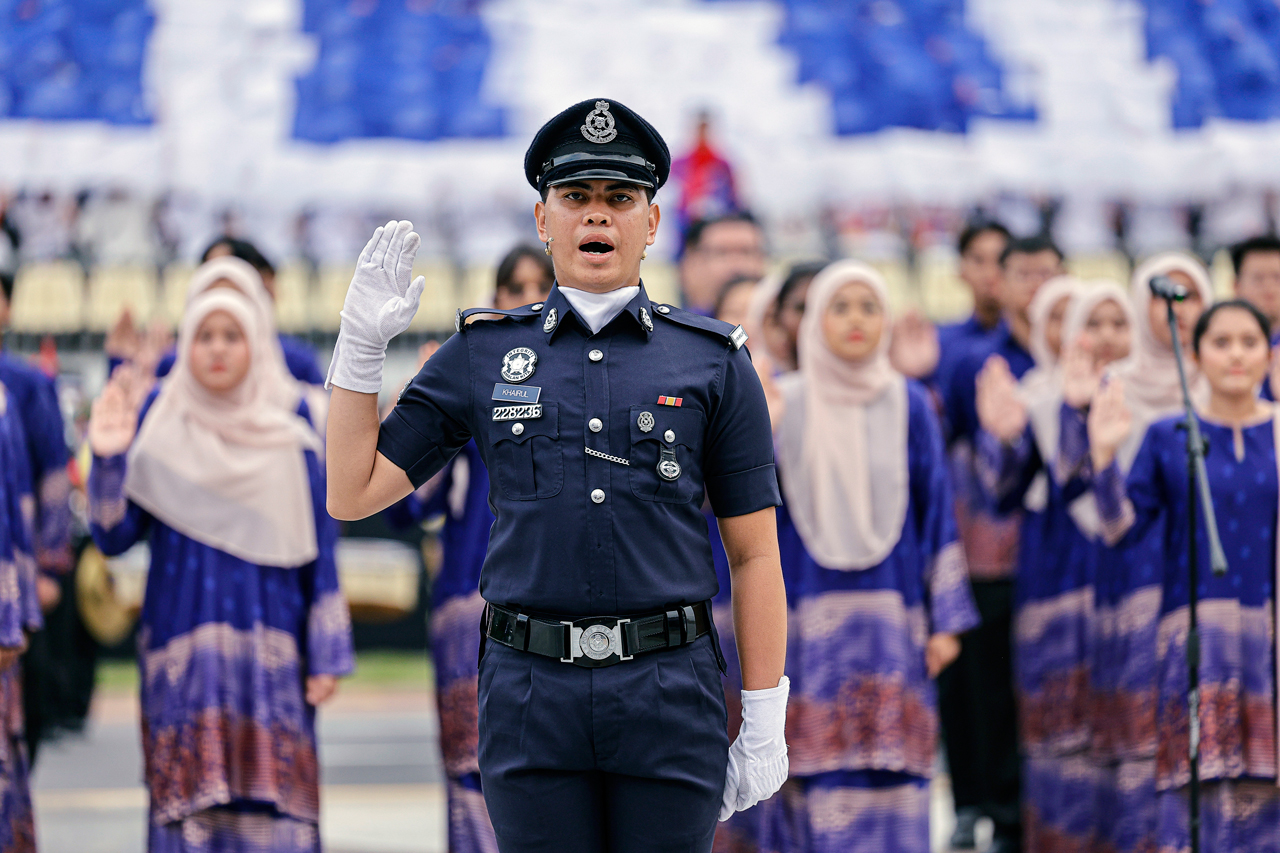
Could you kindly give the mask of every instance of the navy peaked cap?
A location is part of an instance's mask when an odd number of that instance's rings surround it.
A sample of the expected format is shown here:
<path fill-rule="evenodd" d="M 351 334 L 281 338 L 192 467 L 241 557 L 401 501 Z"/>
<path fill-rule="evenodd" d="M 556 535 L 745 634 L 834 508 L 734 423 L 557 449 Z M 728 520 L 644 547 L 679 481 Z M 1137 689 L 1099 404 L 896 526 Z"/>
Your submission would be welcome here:
<path fill-rule="evenodd" d="M 547 187 L 574 180 L 613 179 L 657 190 L 666 182 L 670 171 L 671 157 L 667 145 L 656 129 L 640 116 L 617 101 L 600 98 L 583 101 L 568 108 L 544 124 L 532 141 L 525 155 L 525 171 L 528 182 L 541 193 Z"/>

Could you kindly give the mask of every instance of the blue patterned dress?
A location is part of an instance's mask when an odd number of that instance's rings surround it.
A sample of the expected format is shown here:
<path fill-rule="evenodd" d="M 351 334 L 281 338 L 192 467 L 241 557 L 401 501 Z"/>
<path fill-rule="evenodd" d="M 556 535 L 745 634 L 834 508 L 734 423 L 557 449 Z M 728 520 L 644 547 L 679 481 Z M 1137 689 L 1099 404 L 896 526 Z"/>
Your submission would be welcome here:
<path fill-rule="evenodd" d="M 438 514 L 446 517 L 441 533 L 442 561 L 440 570 L 433 582 L 430 632 L 440 726 L 440 738 L 446 774 L 449 850 L 453 853 L 497 853 L 497 842 L 482 795 L 478 765 L 478 662 L 481 619 L 485 604 L 479 593 L 479 581 L 494 517 L 488 506 L 489 476 L 474 442 L 469 442 L 447 467 L 418 490 L 386 511 L 390 523 L 403 528 Z"/>
<path fill-rule="evenodd" d="M 924 648 L 931 633 L 962 633 L 978 624 L 959 544 L 940 428 L 923 388 L 909 383 L 909 497 L 901 538 L 884 562 L 861 571 L 825 569 L 810 556 L 785 507 L 778 510 L 781 559 L 787 591 L 789 636 L 786 671 L 792 683 L 786 724 L 791 777 L 774 797 L 733 817 L 718 838 L 721 849 L 768 851 L 772 853 L 929 853 L 929 788 L 939 740 L 935 688 L 926 675 Z"/>
<path fill-rule="evenodd" d="M 149 850 L 155 853 L 290 853 L 319 850 L 319 782 L 314 709 L 304 701 L 304 680 L 314 674 L 348 675 L 354 667 L 350 618 L 333 559 L 337 528 L 325 509 L 325 475 L 316 454 L 306 450 L 320 555 L 311 563 L 293 569 L 255 565 L 180 534 L 132 502 L 125 495 L 126 455 L 94 459 L 89 480 L 91 532 L 96 545 L 107 555 L 119 555 L 143 539 L 150 546 L 150 566 L 139 631 L 142 727 L 146 782 L 150 793 Z"/>
<path fill-rule="evenodd" d="M 978 469 L 992 500 L 1003 508 L 1019 505 L 1023 514 L 1014 587 L 1013 672 L 1018 704 L 1019 741 L 1023 757 L 1022 785 L 1023 848 L 1030 853 L 1061 850 L 1087 850 L 1096 837 L 1101 779 L 1089 754 L 1092 736 L 1090 675 L 1093 658 L 1094 575 L 1097 549 L 1095 541 L 1080 528 L 1072 514 L 1075 501 L 1092 502 L 1079 470 L 1078 455 L 1058 453 L 1059 430 L 1044 427 L 1049 434 L 1037 440 L 1034 421 L 1020 441 L 1011 447 L 980 430 Z M 1076 412 L 1062 405 L 1058 420 L 1078 417 Z"/>
<path fill-rule="evenodd" d="M 15 648 L 25 644 L 25 633 L 41 628 L 41 614 L 35 590 L 36 566 L 33 544 L 34 501 L 27 451 L 28 447 L 15 397 L 0 382 L 0 647 Z M 33 813 L 29 787 L 29 765 L 24 736 L 21 665 L 15 664 L 0 672 L 0 853 L 27 853 L 36 849 Z"/>
<path fill-rule="evenodd" d="M 1200 420 L 1209 448 L 1207 472 L 1229 570 L 1222 578 L 1210 573 L 1204 519 L 1198 518 L 1201 711 L 1202 849 L 1208 853 L 1274 853 L 1280 849 L 1280 790 L 1277 786 L 1275 612 L 1278 494 L 1275 430 L 1271 421 L 1238 430 Z M 1185 432 L 1178 429 L 1179 418 L 1170 418 L 1151 425 L 1126 480 L 1114 464 L 1095 478 L 1094 489 L 1106 531 L 1123 546 L 1138 543 L 1155 551 L 1145 563 L 1156 567 L 1157 610 L 1153 655 L 1141 656 L 1151 672 L 1134 676 L 1154 684 L 1153 723 L 1155 742 L 1153 816 L 1148 825 L 1135 828 L 1126 842 L 1131 848 L 1181 851 L 1189 848 L 1187 783 L 1189 779 L 1186 643 L 1188 619 L 1188 487 Z"/>

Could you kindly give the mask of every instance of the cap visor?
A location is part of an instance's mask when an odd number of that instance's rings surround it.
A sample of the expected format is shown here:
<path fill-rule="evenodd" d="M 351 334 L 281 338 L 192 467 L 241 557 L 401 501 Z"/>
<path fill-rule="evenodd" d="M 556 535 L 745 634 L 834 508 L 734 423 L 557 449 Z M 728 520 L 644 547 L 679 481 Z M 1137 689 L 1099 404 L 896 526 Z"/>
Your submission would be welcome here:
<path fill-rule="evenodd" d="M 559 176 L 545 182 L 547 186 L 552 187 L 572 182 L 590 180 L 613 180 L 647 188 L 653 188 L 654 184 L 652 180 L 640 178 L 634 175 L 619 170 L 603 168 L 598 166 Z"/>

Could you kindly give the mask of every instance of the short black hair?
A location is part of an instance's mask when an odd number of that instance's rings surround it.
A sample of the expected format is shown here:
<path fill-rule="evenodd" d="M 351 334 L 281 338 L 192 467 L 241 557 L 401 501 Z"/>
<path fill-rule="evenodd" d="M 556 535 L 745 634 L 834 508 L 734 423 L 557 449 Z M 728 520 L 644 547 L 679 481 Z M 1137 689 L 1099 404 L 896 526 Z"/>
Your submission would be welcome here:
<path fill-rule="evenodd" d="M 963 256 L 975 240 L 980 236 L 987 233 L 995 233 L 1000 235 L 1005 239 L 1006 244 L 1012 240 L 1012 234 L 1003 224 L 995 220 L 987 219 L 970 220 L 960 233 L 957 243 L 958 253 Z"/>
<path fill-rule="evenodd" d="M 775 307 L 781 305 L 790 294 L 794 290 L 801 285 L 809 283 L 828 265 L 828 261 L 806 261 L 794 264 L 790 267 L 774 301 Z"/>
<path fill-rule="evenodd" d="M 272 276 L 276 275 L 276 269 L 254 244 L 246 240 L 227 235 L 223 235 L 211 243 L 201 255 L 201 262 L 208 262 L 211 251 L 220 246 L 225 246 L 230 250 L 231 255 L 248 263 L 256 269 L 260 274 Z"/>
<path fill-rule="evenodd" d="M 1251 253 L 1280 252 L 1280 239 L 1273 235 L 1260 235 L 1239 242 L 1230 247 L 1230 253 L 1235 275 L 1239 277 L 1245 259 Z"/>
<path fill-rule="evenodd" d="M 520 260 L 527 258 L 535 263 L 546 276 L 547 280 L 554 281 L 554 271 L 551 258 L 546 255 L 545 251 L 530 244 L 518 244 L 504 256 L 497 267 L 495 289 L 507 288 L 512 282 L 515 272 Z"/>
<path fill-rule="evenodd" d="M 15 275 L 10 272 L 0 272 L 0 288 L 6 301 L 11 303 L 15 281 Z"/>
<path fill-rule="evenodd" d="M 1250 302 L 1240 299 L 1232 299 L 1214 303 L 1199 316 L 1193 331 L 1193 351 L 1198 358 L 1201 339 L 1206 333 L 1213 317 L 1221 310 L 1234 308 L 1246 311 L 1256 320 L 1270 348 L 1271 326 L 1269 319 L 1257 308 Z"/>
<path fill-rule="evenodd" d="M 721 288 L 716 298 L 713 311 L 712 316 L 718 318 L 730 293 L 735 289 L 741 286 L 755 286 L 758 280 L 750 276 L 738 275 L 729 279 Z"/>
<path fill-rule="evenodd" d="M 1000 266 L 1005 266 L 1009 257 L 1015 254 L 1037 254 L 1047 251 L 1053 252 L 1061 263 L 1066 256 L 1048 235 L 1037 235 L 1036 236 L 1010 239 L 1000 257 Z"/>
<path fill-rule="evenodd" d="M 760 224 L 757 218 L 748 210 L 738 210 L 717 216 L 697 219 L 690 223 L 684 234 L 681 253 L 682 254 L 699 247 L 707 229 L 719 224 L 737 222 L 747 223 L 759 229 Z"/>

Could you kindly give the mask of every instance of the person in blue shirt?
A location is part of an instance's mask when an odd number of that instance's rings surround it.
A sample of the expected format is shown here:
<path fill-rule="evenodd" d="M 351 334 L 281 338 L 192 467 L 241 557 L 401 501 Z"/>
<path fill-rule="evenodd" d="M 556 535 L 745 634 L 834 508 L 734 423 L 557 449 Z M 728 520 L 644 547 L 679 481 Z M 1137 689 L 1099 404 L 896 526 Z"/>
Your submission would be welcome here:
<path fill-rule="evenodd" d="M 951 368 L 942 392 L 958 522 L 981 624 L 965 635 L 959 660 L 940 679 L 940 702 L 945 743 L 964 829 L 971 827 L 975 813 L 988 815 L 995 823 L 998 850 L 1017 850 L 1020 837 L 1019 759 L 1010 642 L 1013 611 L 1012 575 L 1016 564 L 1021 513 L 998 514 L 982 490 L 974 465 L 974 441 L 979 426 L 976 405 L 976 379 L 990 358 L 1002 359 L 1018 380 L 1035 365 L 1030 350 L 1030 319 L 1027 311 L 1041 285 L 1063 272 L 1061 251 L 1045 236 L 1009 241 L 1001 256 L 1001 321 L 990 335 L 968 347 Z M 961 846 L 971 846 L 972 838 L 960 837 Z"/>
<path fill-rule="evenodd" d="M 494 516 L 488 504 L 490 477 L 474 439 L 438 474 L 385 512 L 393 525 L 403 529 L 433 516 L 445 516 L 440 536 L 442 555 L 440 570 L 432 582 L 430 635 L 447 791 L 448 845 L 450 851 L 482 851 L 496 848 L 493 829 L 483 801 L 477 755 L 478 737 L 478 664 L 480 636 L 476 629 L 486 605 L 478 589 Z M 521 244 L 510 251 L 497 266 L 494 308 L 504 311 L 547 299 L 555 275 L 549 258 L 538 248 Z"/>
<path fill-rule="evenodd" d="M 71 531 L 70 482 L 67 466 L 69 454 L 55 380 L 25 360 L 2 349 L 3 339 L 0 335 L 0 381 L 5 384 L 18 417 L 22 422 L 25 447 L 36 503 L 35 538 L 33 545 L 42 574 L 59 575 L 69 570 L 71 561 L 70 540 Z M 8 325 L 10 304 L 12 297 L 12 279 L 0 276 L 0 333 Z M 42 581 L 41 598 L 50 607 L 56 592 Z"/>
<path fill-rule="evenodd" d="M 1002 268 L 1001 258 L 1012 234 L 998 221 L 982 219 L 968 223 L 958 238 L 959 277 L 972 293 L 973 310 L 969 318 L 953 323 L 940 325 L 937 330 L 939 358 L 933 376 L 923 378 L 936 389 L 945 386 L 950 370 L 974 343 L 987 339 L 999 324 L 1002 312 L 1001 293 Z"/>
<path fill-rule="evenodd" d="M 525 176 L 541 197 L 534 210 L 538 232 L 554 262 L 557 281 L 546 301 L 468 324 L 484 308 L 458 314 L 457 330 L 402 392 L 394 411 L 379 425 L 377 403 L 386 343 L 410 324 L 425 282 L 410 273 L 420 240 L 406 221 L 379 228 L 362 253 L 345 302 L 329 380 L 333 388 L 328 431 L 329 509 L 338 518 L 357 519 L 387 507 L 436 474 L 473 436 L 491 476 L 490 503 L 496 516 L 479 585 L 486 603 L 479 677 L 479 764 L 485 800 L 502 853 L 521 851 L 710 851 L 716 822 L 774 793 L 786 778 L 786 610 L 774 510 L 780 502 L 767 404 L 739 329 L 649 299 L 639 277 L 646 248 L 654 242 L 661 213 L 652 198 L 669 176 L 670 154 L 658 131 L 624 105 L 603 97 L 574 105 L 542 126 L 525 156 Z M 744 709 L 741 732 L 730 746 L 721 682 L 723 669 L 708 606 L 718 589 L 702 505 L 705 488 L 718 519 L 731 569 Z"/>
<path fill-rule="evenodd" d="M 0 735 L 0 852 L 23 853 L 36 850 L 34 819 L 30 789 L 30 764 L 24 736 L 23 678 L 20 657 L 28 644 L 28 634 L 41 628 L 42 618 L 35 588 L 36 566 L 29 508 L 32 499 L 27 440 L 17 400 L 0 381 L 0 719 L 4 720 Z"/>
<path fill-rule="evenodd" d="M 1250 238 L 1233 245 L 1230 250 L 1234 276 L 1234 291 L 1236 296 L 1252 304 L 1267 317 L 1273 329 L 1280 329 L 1280 238 L 1271 233 Z M 1273 345 L 1277 342 L 1273 334 Z"/>

